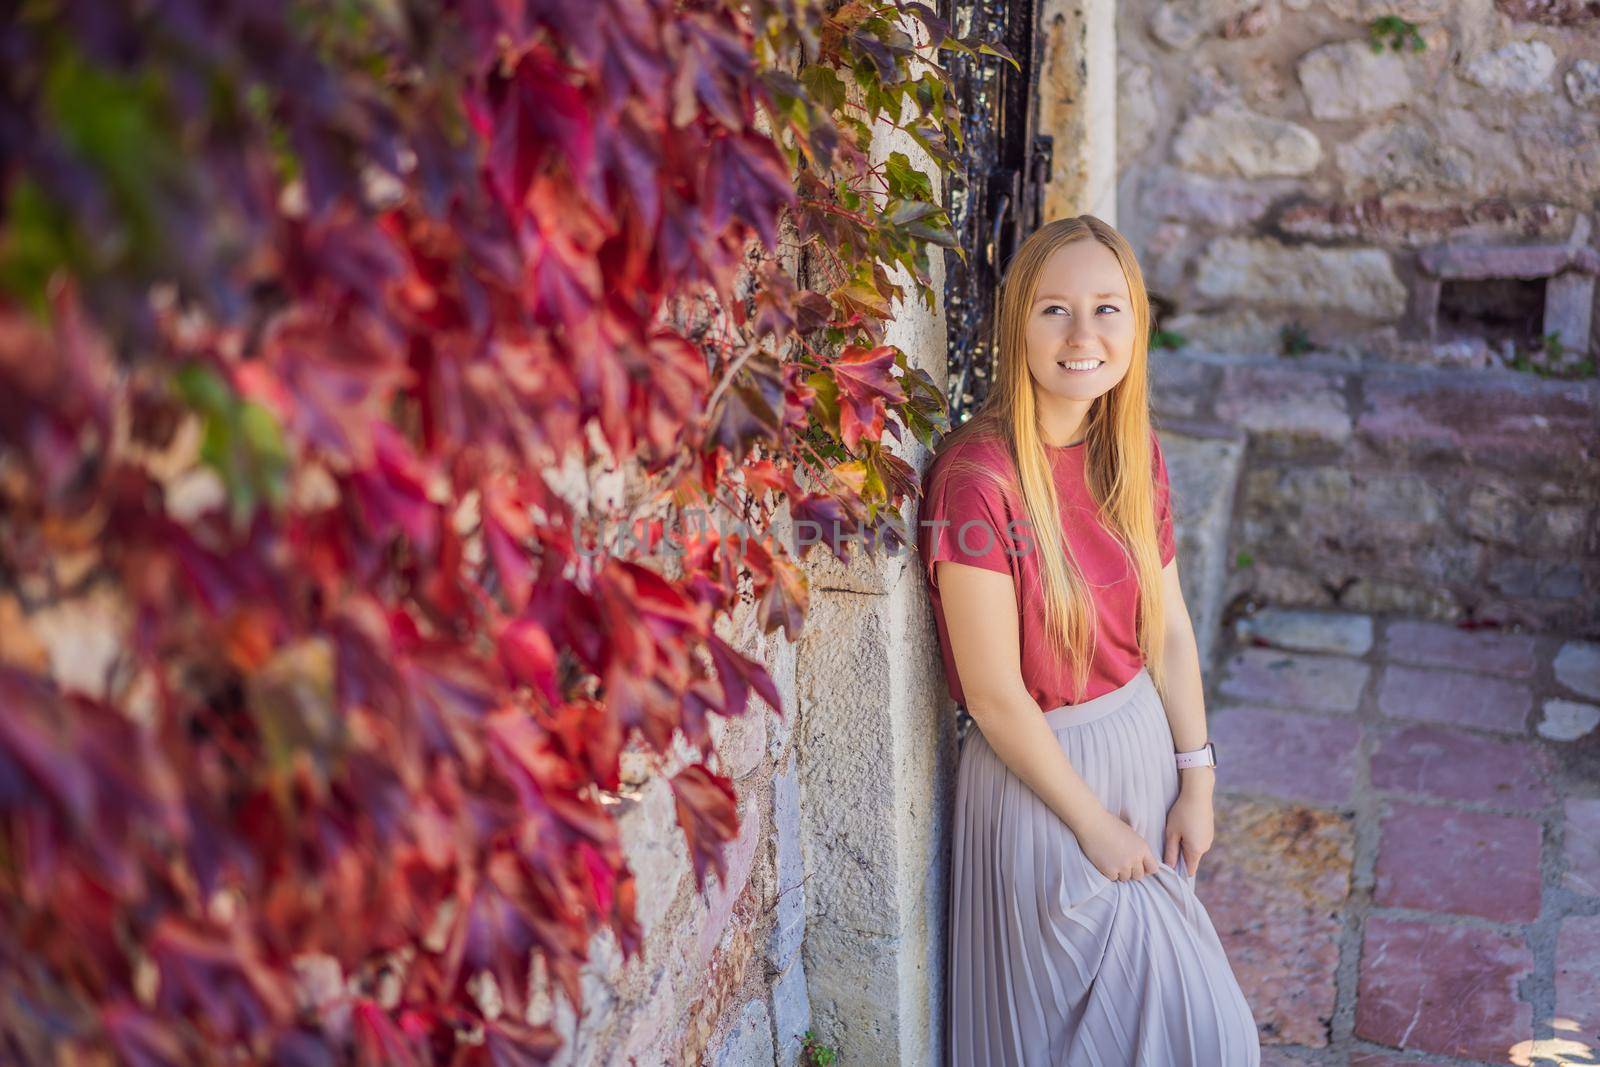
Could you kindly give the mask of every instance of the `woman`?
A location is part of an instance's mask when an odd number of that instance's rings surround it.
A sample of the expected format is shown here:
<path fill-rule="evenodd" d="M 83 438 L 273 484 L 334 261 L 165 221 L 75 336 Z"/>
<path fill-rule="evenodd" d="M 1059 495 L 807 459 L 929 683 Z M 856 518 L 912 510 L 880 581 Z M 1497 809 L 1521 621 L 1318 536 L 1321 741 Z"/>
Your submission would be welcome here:
<path fill-rule="evenodd" d="M 975 724 L 961 742 L 954 825 L 950 911 L 948 1055 L 953 1066 L 1259 1067 L 1260 1051 L 1254 1019 L 1193 883 L 1198 863 L 1213 841 L 1214 748 L 1207 743 L 1199 656 L 1179 582 L 1165 463 L 1149 416 L 1148 296 L 1133 252 L 1119 232 L 1092 215 L 1047 223 L 1022 243 L 1001 284 L 995 382 L 982 410 L 942 442 L 925 487 L 918 527 L 951 694 Z"/>

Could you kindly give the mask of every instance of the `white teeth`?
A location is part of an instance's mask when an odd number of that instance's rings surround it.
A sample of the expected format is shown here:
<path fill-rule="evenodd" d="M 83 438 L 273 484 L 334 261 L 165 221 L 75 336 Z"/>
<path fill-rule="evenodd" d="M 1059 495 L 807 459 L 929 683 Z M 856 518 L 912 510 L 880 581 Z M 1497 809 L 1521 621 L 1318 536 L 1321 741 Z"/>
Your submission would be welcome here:
<path fill-rule="evenodd" d="M 1084 370 L 1091 369 L 1098 366 L 1103 361 L 1095 360 L 1084 360 L 1086 361 L 1066 362 L 1060 362 L 1057 364 L 1068 369 L 1079 370 Z"/>

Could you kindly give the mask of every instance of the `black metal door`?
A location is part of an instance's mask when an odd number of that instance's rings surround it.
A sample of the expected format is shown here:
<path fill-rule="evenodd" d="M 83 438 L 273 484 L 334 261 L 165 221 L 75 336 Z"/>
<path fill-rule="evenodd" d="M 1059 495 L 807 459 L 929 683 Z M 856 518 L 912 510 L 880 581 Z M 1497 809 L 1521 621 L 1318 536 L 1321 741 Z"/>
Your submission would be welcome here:
<path fill-rule="evenodd" d="M 1037 90 L 1034 35 L 1036 0 L 940 0 L 941 12 L 955 35 L 1002 43 L 1017 61 L 1020 71 L 1000 57 L 953 54 L 948 63 L 962 115 L 963 169 L 947 184 L 946 204 L 956 234 L 968 257 L 965 263 L 952 252 L 946 252 L 946 307 L 950 342 L 948 398 L 953 426 L 963 422 L 988 394 L 993 356 L 993 321 L 1000 277 L 1021 240 L 1039 224 L 1043 188 L 1049 178 L 1051 141 L 1034 133 Z"/>

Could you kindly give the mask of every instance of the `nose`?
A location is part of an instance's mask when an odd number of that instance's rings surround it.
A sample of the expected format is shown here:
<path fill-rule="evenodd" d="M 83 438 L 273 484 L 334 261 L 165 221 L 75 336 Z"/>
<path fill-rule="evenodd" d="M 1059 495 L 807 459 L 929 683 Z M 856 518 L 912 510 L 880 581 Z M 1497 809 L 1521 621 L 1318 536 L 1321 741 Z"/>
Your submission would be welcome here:
<path fill-rule="evenodd" d="M 1093 340 L 1093 332 L 1087 320 L 1082 318 L 1074 318 L 1069 328 L 1067 339 L 1069 346 L 1077 347 L 1081 342 Z"/>

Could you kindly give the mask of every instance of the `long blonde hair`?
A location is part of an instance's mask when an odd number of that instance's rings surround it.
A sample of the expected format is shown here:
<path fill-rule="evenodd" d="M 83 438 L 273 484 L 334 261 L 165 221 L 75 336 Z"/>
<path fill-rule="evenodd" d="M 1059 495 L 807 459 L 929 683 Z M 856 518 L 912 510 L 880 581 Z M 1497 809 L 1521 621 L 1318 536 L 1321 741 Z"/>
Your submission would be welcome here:
<path fill-rule="evenodd" d="M 1132 300 L 1136 336 L 1131 364 L 1122 381 L 1093 403 L 1087 418 L 1085 469 L 1087 486 L 1103 524 L 1130 554 L 1138 586 L 1137 645 L 1158 686 L 1164 681 L 1161 636 L 1164 630 L 1155 506 L 1152 428 L 1149 410 L 1149 296 L 1132 247 L 1116 229 L 1091 214 L 1046 222 L 1024 241 L 1009 264 L 1002 282 L 994 337 L 995 377 L 983 405 L 966 423 L 946 434 L 939 446 L 940 455 L 963 440 L 987 439 L 1004 444 L 1015 471 L 996 471 L 965 455 L 938 464 L 928 491 L 939 495 L 946 480 L 960 470 L 996 479 L 1019 496 L 1025 510 L 1043 587 L 1045 630 L 1054 652 L 1070 664 L 1076 704 L 1084 699 L 1097 626 L 1091 591 L 1063 533 L 1061 510 L 1047 446 L 1041 434 L 1034 385 L 1027 363 L 1026 326 L 1043 265 L 1054 250 L 1078 240 L 1097 240 L 1114 253 L 1121 264 Z"/>

